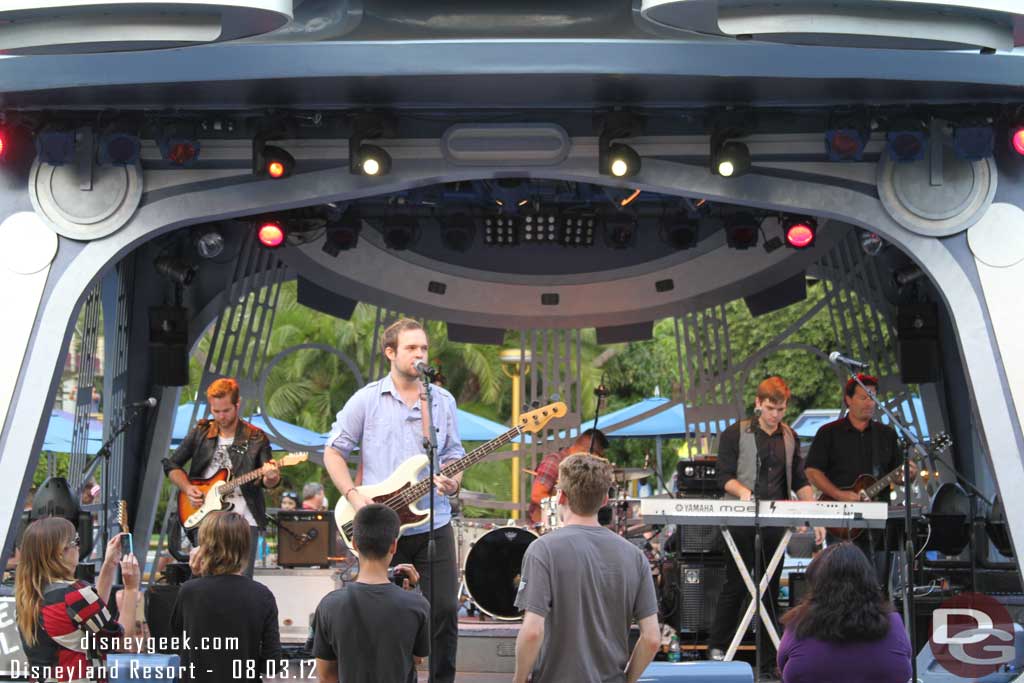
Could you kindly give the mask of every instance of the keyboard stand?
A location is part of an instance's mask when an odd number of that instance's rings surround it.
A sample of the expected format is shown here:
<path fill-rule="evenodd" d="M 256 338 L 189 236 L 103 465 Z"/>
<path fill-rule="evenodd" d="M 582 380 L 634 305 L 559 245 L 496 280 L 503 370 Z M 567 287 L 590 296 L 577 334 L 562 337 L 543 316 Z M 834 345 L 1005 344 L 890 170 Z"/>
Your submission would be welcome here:
<path fill-rule="evenodd" d="M 755 605 L 757 605 L 761 616 L 761 623 L 778 651 L 780 639 L 768 611 L 763 602 L 763 596 L 768 588 L 770 580 L 783 558 L 792 533 L 792 529 L 787 529 L 760 580 L 759 589 L 756 589 L 751 575 L 742 558 L 727 526 L 722 526 L 721 531 L 731 554 L 751 596 L 751 600 L 724 657 L 725 661 L 732 661 L 754 614 Z"/>

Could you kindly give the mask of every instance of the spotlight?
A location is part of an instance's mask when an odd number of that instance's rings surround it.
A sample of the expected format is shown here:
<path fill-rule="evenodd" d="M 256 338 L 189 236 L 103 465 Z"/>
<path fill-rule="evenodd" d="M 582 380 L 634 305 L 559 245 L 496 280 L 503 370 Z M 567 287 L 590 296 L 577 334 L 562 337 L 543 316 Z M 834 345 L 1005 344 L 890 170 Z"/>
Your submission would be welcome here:
<path fill-rule="evenodd" d="M 287 177 L 291 175 L 295 165 L 295 161 L 293 156 L 285 150 L 279 147 L 267 145 L 263 147 L 262 154 L 262 173 L 273 179 L 279 179 Z"/>
<path fill-rule="evenodd" d="M 871 118 L 865 111 L 851 110 L 833 112 L 830 116 L 828 126 L 825 135 L 825 149 L 828 159 L 832 161 L 862 161 L 864 150 L 870 138 L 871 124 Z"/>
<path fill-rule="evenodd" d="M 614 112 L 604 117 L 599 138 L 598 162 L 600 174 L 621 178 L 634 176 L 641 170 L 641 156 L 631 147 L 621 143 L 613 143 L 612 140 L 633 136 L 642 132 L 643 126 L 641 120 L 631 114 L 623 112 Z"/>
<path fill-rule="evenodd" d="M 493 216 L 489 216 L 484 219 L 484 243 L 493 246 L 512 246 L 519 243 L 519 226 L 516 218 L 499 214 Z M 540 234 L 536 231 L 538 224 L 534 220 L 531 234 Z"/>
<path fill-rule="evenodd" d="M 659 236 L 662 242 L 677 250 L 689 249 L 695 247 L 698 241 L 698 223 L 681 214 L 667 216 L 662 219 L 659 228 Z"/>
<path fill-rule="evenodd" d="M 392 161 L 390 155 L 380 147 L 375 145 L 364 144 L 364 140 L 394 136 L 397 128 L 397 122 L 392 116 L 384 115 L 359 114 L 353 118 L 352 133 L 349 139 L 349 165 L 350 173 L 374 176 L 386 175 L 390 170 Z"/>
<path fill-rule="evenodd" d="M 635 244 L 637 236 L 637 220 L 635 216 L 625 214 L 611 215 L 605 219 L 605 241 L 608 246 L 614 249 L 625 249 Z"/>
<path fill-rule="evenodd" d="M 48 125 L 36 135 L 35 142 L 37 157 L 42 162 L 54 166 L 60 166 L 72 160 L 74 156 L 76 143 L 75 131 L 61 126 Z"/>
<path fill-rule="evenodd" d="M 969 122 L 955 127 L 953 131 L 953 148 L 955 153 L 959 158 L 970 161 L 977 161 L 993 156 L 995 137 L 994 128 L 985 122 Z"/>
<path fill-rule="evenodd" d="M 565 233 L 561 226 L 557 212 L 538 209 L 537 211 L 528 213 L 521 217 L 522 235 L 522 241 L 530 243 L 556 243 L 562 240 Z M 570 218 L 565 220 L 570 221 L 575 220 Z"/>
<path fill-rule="evenodd" d="M 163 137 L 157 141 L 162 157 L 176 166 L 188 167 L 199 158 L 201 147 L 199 140 L 186 137 Z"/>
<path fill-rule="evenodd" d="M 923 124 L 918 121 L 908 121 L 904 120 L 896 123 L 886 134 L 888 152 L 891 160 L 899 162 L 911 162 L 923 159 L 925 155 L 927 143 L 927 135 Z"/>
<path fill-rule="evenodd" d="M 921 269 L 914 265 L 910 265 L 894 272 L 893 277 L 893 281 L 897 287 L 903 287 L 912 283 L 924 277 L 924 273 Z"/>
<path fill-rule="evenodd" d="M 257 232 L 258 239 L 262 246 L 272 249 L 278 248 L 285 242 L 286 232 L 281 222 L 276 220 L 265 220 L 260 222 Z"/>
<path fill-rule="evenodd" d="M 877 256 L 881 251 L 884 246 L 884 241 L 878 234 L 871 232 L 862 232 L 860 239 L 861 247 L 864 253 L 869 256 Z"/>
<path fill-rule="evenodd" d="M 751 168 L 751 159 L 749 150 L 746 144 L 735 141 L 729 141 L 722 144 L 712 155 L 712 170 L 715 174 L 725 177 L 736 177 L 744 174 Z"/>
<path fill-rule="evenodd" d="M 194 264 L 183 258 L 174 256 L 162 256 L 154 261 L 154 267 L 157 272 L 172 282 L 183 287 L 190 285 L 197 273 L 198 269 Z"/>
<path fill-rule="evenodd" d="M 595 231 L 597 227 L 597 217 L 593 214 L 565 216 L 562 221 L 561 243 L 565 246 L 592 246 L 594 243 Z"/>
<path fill-rule="evenodd" d="M 415 219 L 410 216 L 400 215 L 395 215 L 385 218 L 382 229 L 385 245 L 390 249 L 397 251 L 407 250 L 416 244 L 419 237 L 419 227 Z"/>
<path fill-rule="evenodd" d="M 223 236 L 219 231 L 211 229 L 194 233 L 194 242 L 196 249 L 200 256 L 207 259 L 212 259 L 218 256 L 223 252 L 225 244 Z"/>
<path fill-rule="evenodd" d="M 1024 156 L 1024 123 L 1013 126 L 1010 130 L 1010 139 L 1013 150 L 1019 155 Z"/>
<path fill-rule="evenodd" d="M 475 238 L 476 225 L 472 216 L 466 212 L 456 212 L 442 217 L 441 232 L 441 240 L 443 245 L 452 251 L 465 252 L 471 247 Z"/>
<path fill-rule="evenodd" d="M 813 219 L 805 218 L 791 218 L 784 221 L 783 228 L 786 244 L 791 248 L 800 250 L 808 248 L 814 245 L 816 233 L 816 223 Z"/>
<path fill-rule="evenodd" d="M 341 251 L 347 251 L 356 248 L 361 230 L 362 221 L 355 209 L 350 208 L 341 214 L 329 217 L 326 227 L 325 242 L 321 250 L 336 258 Z"/>
<path fill-rule="evenodd" d="M 743 250 L 757 246 L 760 227 L 758 221 L 750 213 L 740 213 L 732 215 L 726 224 L 726 242 L 730 248 Z"/>
<path fill-rule="evenodd" d="M 141 152 L 141 141 L 138 136 L 124 130 L 118 123 L 108 128 L 100 138 L 98 149 L 98 162 L 102 165 L 109 165 L 126 166 L 135 164 L 139 160 Z"/>
<path fill-rule="evenodd" d="M 3 126 L 0 126 L 0 162 L 4 159 L 6 153 L 9 146 L 7 128 Z"/>

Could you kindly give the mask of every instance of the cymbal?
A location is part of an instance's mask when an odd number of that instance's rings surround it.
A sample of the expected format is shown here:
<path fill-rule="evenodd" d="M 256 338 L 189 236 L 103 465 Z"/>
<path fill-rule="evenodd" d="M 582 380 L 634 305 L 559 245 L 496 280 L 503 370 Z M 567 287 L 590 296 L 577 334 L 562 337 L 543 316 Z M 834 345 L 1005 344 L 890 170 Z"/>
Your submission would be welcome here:
<path fill-rule="evenodd" d="M 643 479 L 654 475 L 650 470 L 643 468 L 615 468 L 613 471 L 613 478 L 617 481 L 633 481 Z"/>

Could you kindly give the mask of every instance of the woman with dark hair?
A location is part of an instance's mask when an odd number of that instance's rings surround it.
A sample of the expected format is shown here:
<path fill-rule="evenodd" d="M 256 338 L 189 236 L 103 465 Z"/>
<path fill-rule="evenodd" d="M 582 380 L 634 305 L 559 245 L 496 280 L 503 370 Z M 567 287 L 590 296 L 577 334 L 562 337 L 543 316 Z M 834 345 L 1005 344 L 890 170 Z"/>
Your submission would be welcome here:
<path fill-rule="evenodd" d="M 785 627 L 778 654 L 778 665 L 784 683 L 904 683 L 910 678 L 912 650 L 902 620 L 885 599 L 878 585 L 874 568 L 861 550 L 851 543 L 845 542 L 828 546 L 808 567 L 806 578 L 808 591 L 805 598 L 781 619 Z"/>
<path fill-rule="evenodd" d="M 117 650 L 135 634 L 135 618 L 127 620 L 125 630 L 113 619 L 107 607 L 120 556 L 120 534 L 109 541 L 95 587 L 73 577 L 79 557 L 79 539 L 74 525 L 67 519 L 52 517 L 38 520 L 28 525 L 21 542 L 21 554 L 15 577 L 16 614 L 20 635 L 30 667 L 29 677 L 33 680 L 86 681 L 96 680 L 107 650 Z M 134 615 L 139 593 L 140 575 L 136 557 L 129 555 L 120 561 L 124 583 L 122 606 L 126 613 Z"/>
<path fill-rule="evenodd" d="M 171 631 L 174 635 L 185 634 L 190 646 L 180 652 L 182 665 L 192 674 L 182 680 L 216 683 L 234 680 L 261 681 L 268 660 L 278 660 L 281 656 L 277 606 L 274 596 L 268 588 L 245 575 L 251 540 L 249 524 L 243 516 L 234 512 L 214 512 L 205 518 L 199 528 L 199 546 L 189 559 L 195 577 L 182 585 L 171 614 Z"/>

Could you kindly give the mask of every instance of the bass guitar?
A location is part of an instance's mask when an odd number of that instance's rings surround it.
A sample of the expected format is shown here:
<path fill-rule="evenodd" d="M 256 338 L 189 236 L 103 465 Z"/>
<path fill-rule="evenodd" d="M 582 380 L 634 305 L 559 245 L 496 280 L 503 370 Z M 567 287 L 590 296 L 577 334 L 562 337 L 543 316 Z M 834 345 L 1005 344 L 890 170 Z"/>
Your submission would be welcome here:
<path fill-rule="evenodd" d="M 356 490 L 372 502 L 385 505 L 398 513 L 402 530 L 423 524 L 430 519 L 430 510 L 417 508 L 414 504 L 428 493 L 432 482 L 426 480 L 418 481 L 420 472 L 429 466 L 428 456 L 419 453 L 405 461 L 385 480 L 376 484 L 359 486 Z M 536 433 L 543 429 L 549 421 L 566 415 L 568 407 L 562 402 L 556 402 L 523 414 L 519 417 L 518 424 L 500 436 L 440 469 L 439 473 L 447 477 L 453 477 L 479 462 L 502 446 L 527 432 Z M 353 521 L 356 511 L 344 496 L 335 507 L 335 518 L 338 529 L 346 545 L 355 552 L 352 541 Z"/>
<path fill-rule="evenodd" d="M 851 491 L 859 493 L 862 500 L 872 501 L 882 492 L 898 481 L 904 470 L 902 463 L 900 466 L 878 479 L 868 474 L 860 474 L 851 486 L 840 488 L 844 491 Z M 943 451 L 952 445 L 952 439 L 948 434 L 940 433 L 932 440 L 927 450 L 929 456 Z M 863 528 L 828 528 L 827 531 L 834 536 L 843 540 L 855 540 L 862 532 Z M 835 500 L 823 493 L 818 499 L 825 501 Z"/>
<path fill-rule="evenodd" d="M 178 492 L 178 502 L 179 518 L 183 520 L 182 525 L 187 531 L 197 528 L 204 518 L 212 512 L 222 510 L 231 510 L 234 505 L 225 499 L 237 489 L 250 482 L 257 480 L 270 471 L 272 467 L 269 463 L 246 474 L 228 481 L 229 470 L 221 469 L 208 479 L 189 479 L 190 483 L 200 489 L 204 495 L 204 501 L 200 507 L 194 507 L 185 492 Z M 291 453 L 276 461 L 278 467 L 292 466 L 304 462 L 309 458 L 306 452 Z"/>

